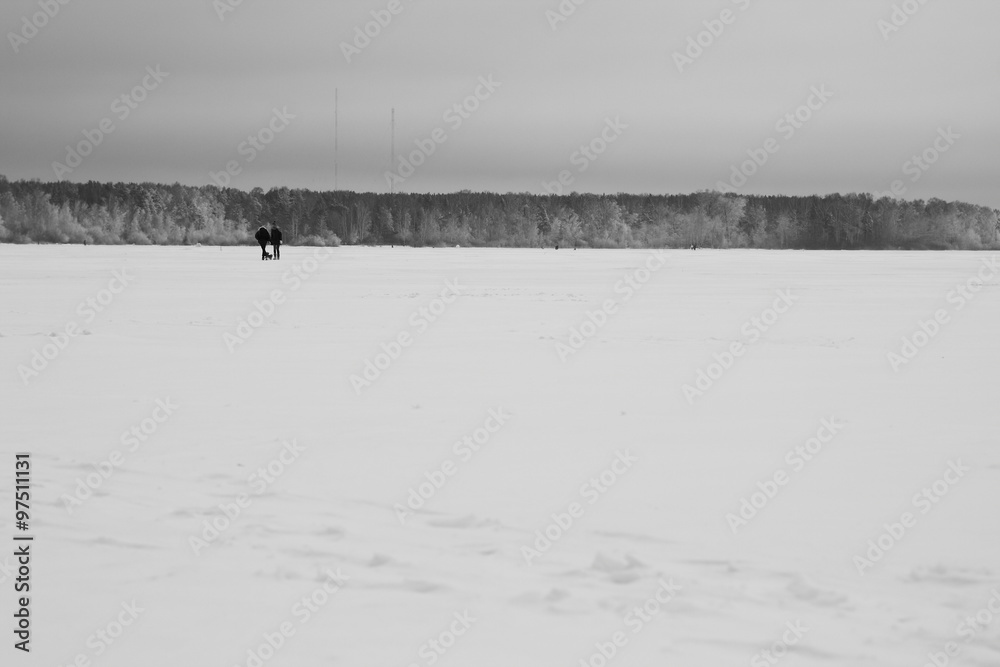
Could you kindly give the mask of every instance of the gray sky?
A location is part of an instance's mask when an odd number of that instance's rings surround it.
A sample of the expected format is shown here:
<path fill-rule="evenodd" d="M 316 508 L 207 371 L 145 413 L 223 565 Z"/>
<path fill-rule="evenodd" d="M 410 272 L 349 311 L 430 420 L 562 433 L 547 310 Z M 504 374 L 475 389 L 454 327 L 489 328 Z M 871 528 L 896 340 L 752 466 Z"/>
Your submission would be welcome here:
<path fill-rule="evenodd" d="M 64 178 L 76 181 L 146 180 L 201 185 L 232 160 L 240 168 L 231 185 L 244 189 L 282 185 L 330 190 L 334 183 L 334 88 L 340 91 L 339 185 L 344 189 L 386 191 L 390 149 L 390 108 L 397 110 L 397 154 L 408 155 L 438 127 L 446 138 L 397 189 L 413 192 L 447 192 L 461 189 L 540 192 L 567 170 L 573 191 L 677 193 L 717 188 L 755 151 L 768 158 L 738 190 L 759 195 L 886 191 L 898 180 L 908 198 L 942 197 L 1000 207 L 1000 136 L 997 122 L 1000 78 L 1000 2 L 990 0 L 827 0 L 585 0 L 565 21 L 553 22 L 561 0 L 396 0 L 401 11 L 348 63 L 342 46 L 393 1 L 247 0 L 220 16 L 219 8 L 239 0 L 70 0 L 48 19 L 35 35 L 22 21 L 41 11 L 38 0 L 3 0 L 0 11 L 4 40 L 0 48 L 0 172 L 11 178 L 56 179 L 53 162 L 67 163 L 67 145 L 76 145 L 108 118 L 116 128 Z M 250 163 L 240 143 L 269 125 L 276 107 L 296 116 Z M 457 126 L 444 113 L 476 91 L 480 76 L 502 84 Z M 125 116 L 119 97 L 129 92 L 156 66 L 170 74 Z M 775 124 L 823 87 L 832 93 L 792 132 Z M 593 161 L 576 152 L 602 135 L 608 118 L 627 126 Z M 722 34 L 702 34 L 703 52 L 680 70 L 674 58 L 707 26 Z M 895 3 L 921 7 L 897 31 L 887 32 Z M 906 161 L 925 152 L 938 161 L 924 169 Z M 726 9 L 728 24 L 714 23 Z"/>

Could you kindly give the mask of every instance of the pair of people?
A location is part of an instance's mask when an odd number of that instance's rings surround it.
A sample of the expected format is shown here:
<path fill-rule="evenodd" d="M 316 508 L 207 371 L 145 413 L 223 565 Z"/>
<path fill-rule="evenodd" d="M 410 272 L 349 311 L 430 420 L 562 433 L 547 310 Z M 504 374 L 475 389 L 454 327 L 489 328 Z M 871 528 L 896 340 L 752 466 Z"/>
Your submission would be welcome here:
<path fill-rule="evenodd" d="M 270 233 L 265 226 L 261 226 L 257 231 L 254 237 L 260 245 L 262 252 L 262 260 L 271 259 L 280 260 L 280 247 L 282 239 L 282 233 L 279 227 L 273 222 Z M 273 256 L 266 251 L 267 243 L 271 243 L 273 250 Z"/>

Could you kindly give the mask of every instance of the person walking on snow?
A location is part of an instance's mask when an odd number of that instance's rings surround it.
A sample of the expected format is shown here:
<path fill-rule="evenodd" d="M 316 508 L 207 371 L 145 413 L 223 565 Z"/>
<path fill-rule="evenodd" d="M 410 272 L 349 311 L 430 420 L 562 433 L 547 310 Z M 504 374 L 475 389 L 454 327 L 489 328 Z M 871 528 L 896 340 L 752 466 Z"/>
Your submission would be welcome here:
<path fill-rule="evenodd" d="M 270 240 L 270 236 L 267 229 L 262 225 L 257 231 L 254 237 L 260 245 L 262 252 L 262 260 L 268 259 L 267 258 L 266 246 Z"/>
<path fill-rule="evenodd" d="M 273 247 L 273 256 L 274 260 L 280 260 L 280 247 L 282 239 L 282 233 L 279 227 L 273 222 L 270 232 L 270 240 Z"/>

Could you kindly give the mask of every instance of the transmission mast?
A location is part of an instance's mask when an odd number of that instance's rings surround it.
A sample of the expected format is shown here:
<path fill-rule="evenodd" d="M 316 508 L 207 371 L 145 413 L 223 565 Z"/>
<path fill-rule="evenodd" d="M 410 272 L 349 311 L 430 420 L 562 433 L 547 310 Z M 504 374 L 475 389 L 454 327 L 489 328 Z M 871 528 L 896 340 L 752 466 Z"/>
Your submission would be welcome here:
<path fill-rule="evenodd" d="M 339 190 L 339 89 L 335 89 L 335 185 L 334 190 L 335 192 Z"/>
<path fill-rule="evenodd" d="M 395 129 L 396 125 L 395 118 L 395 109 L 392 107 L 391 114 L 391 148 L 389 170 L 391 173 L 393 166 L 393 161 L 394 163 L 396 153 L 395 148 Z M 394 184 L 393 179 L 390 179 L 390 194 L 394 194 Z"/>

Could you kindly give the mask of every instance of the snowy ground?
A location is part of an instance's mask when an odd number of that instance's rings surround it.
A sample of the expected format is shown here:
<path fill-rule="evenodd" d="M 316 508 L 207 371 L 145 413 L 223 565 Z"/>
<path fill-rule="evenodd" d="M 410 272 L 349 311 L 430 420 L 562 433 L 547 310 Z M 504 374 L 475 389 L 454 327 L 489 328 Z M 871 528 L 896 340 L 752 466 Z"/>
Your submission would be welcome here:
<path fill-rule="evenodd" d="M 28 658 L 4 646 L 2 664 L 122 666 L 492 666 L 830 665 L 919 667 L 935 659 L 970 666 L 1000 663 L 1000 525 L 1000 452 L 997 448 L 1000 310 L 1000 277 L 962 289 L 991 256 L 971 253 L 690 252 L 437 249 L 341 248 L 314 260 L 314 249 L 285 248 L 282 262 L 260 263 L 254 248 L 0 247 L 0 391 L 3 399 L 0 539 L 12 545 L 14 452 L 32 453 L 32 652 Z M 941 312 L 937 335 L 897 371 L 886 356 Z M 614 313 L 577 351 L 570 330 L 580 330 L 608 299 Z M 4 570 L 0 606 L 13 644 L 14 574 Z M 270 315 L 261 327 L 237 330 L 257 303 Z M 402 334 L 411 341 L 393 361 L 377 355 Z M 429 479 L 424 507 L 410 513 L 408 497 Z M 74 323 L 82 331 L 57 352 L 55 335 Z M 748 520 L 738 521 L 742 499 L 762 505 Z M 387 367 L 363 386 L 366 359 Z M 743 342 L 731 364 L 723 353 Z"/>

